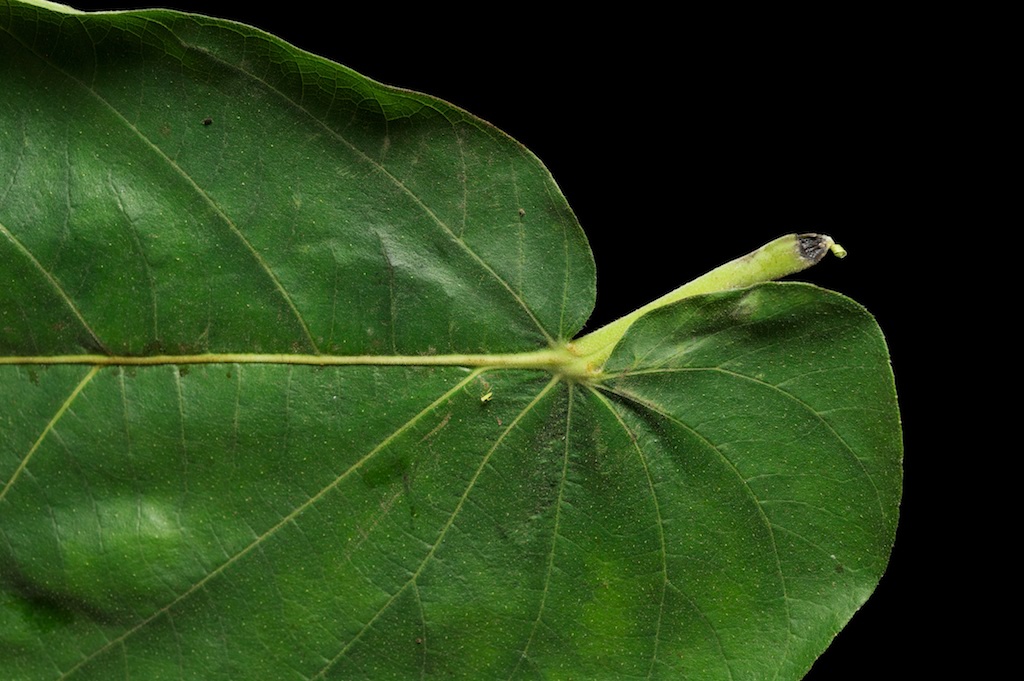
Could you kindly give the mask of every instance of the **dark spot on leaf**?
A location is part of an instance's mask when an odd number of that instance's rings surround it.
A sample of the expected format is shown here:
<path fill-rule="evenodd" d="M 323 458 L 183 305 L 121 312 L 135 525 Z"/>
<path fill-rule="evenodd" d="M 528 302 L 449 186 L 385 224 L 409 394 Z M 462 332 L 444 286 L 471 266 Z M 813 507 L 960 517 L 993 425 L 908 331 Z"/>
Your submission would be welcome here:
<path fill-rule="evenodd" d="M 844 572 L 844 568 L 842 564 L 837 563 L 835 567 L 835 572 L 840 574 Z"/>
<path fill-rule="evenodd" d="M 415 640 L 415 642 L 417 645 L 421 645 L 423 643 L 423 639 L 421 637 L 417 637 Z"/>
<path fill-rule="evenodd" d="M 190 373 L 190 366 L 183 364 L 177 367 L 179 378 L 183 378 Z"/>
<path fill-rule="evenodd" d="M 31 383 L 38 386 L 39 381 L 39 377 L 37 371 L 32 368 L 28 368 L 28 376 Z"/>
<path fill-rule="evenodd" d="M 518 213 L 520 217 L 526 216 L 525 215 L 525 211 L 523 208 L 519 208 Z"/>
<path fill-rule="evenodd" d="M 212 125 L 213 121 L 212 117 L 207 117 L 203 119 L 202 123 L 204 126 L 208 126 Z"/>

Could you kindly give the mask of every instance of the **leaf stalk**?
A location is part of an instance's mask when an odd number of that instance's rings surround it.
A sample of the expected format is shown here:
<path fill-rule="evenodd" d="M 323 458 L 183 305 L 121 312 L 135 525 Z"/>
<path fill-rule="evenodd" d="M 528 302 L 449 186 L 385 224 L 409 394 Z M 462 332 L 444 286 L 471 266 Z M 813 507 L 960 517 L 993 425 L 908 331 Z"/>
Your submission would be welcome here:
<path fill-rule="evenodd" d="M 694 296 L 742 288 L 777 279 L 802 271 L 817 263 L 830 251 L 837 257 L 844 258 L 847 252 L 828 235 L 806 233 L 784 235 L 747 254 L 722 265 L 664 295 L 629 314 L 570 343 L 567 348 L 576 358 L 568 374 L 598 378 L 605 363 L 619 341 L 636 320 L 652 311 Z"/>

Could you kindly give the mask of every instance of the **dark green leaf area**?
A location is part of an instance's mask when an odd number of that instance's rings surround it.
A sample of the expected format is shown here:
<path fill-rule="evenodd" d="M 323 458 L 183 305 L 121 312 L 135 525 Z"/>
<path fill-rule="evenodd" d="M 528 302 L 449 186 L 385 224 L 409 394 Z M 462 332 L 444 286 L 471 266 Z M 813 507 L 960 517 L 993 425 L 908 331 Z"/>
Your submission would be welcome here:
<path fill-rule="evenodd" d="M 243 25 L 162 11 L 56 19 L 38 8 L 15 3 L 0 16 L 0 177 L 5 178 L 0 215 L 0 259 L 6 263 L 0 304 L 0 352 L 7 354 L 261 352 L 404 354 L 530 350 L 576 333 L 589 315 L 594 299 L 594 264 L 583 233 L 549 174 L 532 154 L 489 125 L 433 97 L 388 88 Z M 124 293 L 110 306 L 110 290 Z"/>
<path fill-rule="evenodd" d="M 644 676 L 665 665 L 676 668 L 679 601 L 666 581 L 666 545 L 646 463 L 619 418 L 591 390 L 554 382 L 543 372 L 349 368 L 328 369 L 212 365 L 135 369 L 50 368 L 35 377 L 20 369 L 4 368 L 3 399 L 22 392 L 33 413 L 70 404 L 37 444 L 16 443 L 4 456 L 4 471 L 11 481 L 2 503 L 3 565 L 9 623 L 0 649 L 18 672 L 30 678 L 53 678 L 61 670 L 83 679 L 144 674 L 156 679 L 183 670 L 187 677 L 272 676 L 285 667 L 336 678 L 403 678 L 421 673 L 468 678 L 545 673 Z M 166 654 L 166 645 L 182 650 L 181 657 Z"/>
<path fill-rule="evenodd" d="M 216 648 L 195 658 L 196 669 L 275 669 L 308 655 L 313 660 L 334 659 L 380 626 L 371 623 L 410 593 L 445 534 L 481 531 L 471 513 L 460 514 L 490 452 L 516 445 L 512 424 L 550 379 L 507 372 L 492 380 L 461 370 L 287 368 L 213 365 L 183 371 L 177 367 L 93 371 L 77 367 L 51 368 L 33 382 L 26 372 L 5 367 L 0 389 L 6 404 L 23 392 L 29 405 L 55 406 L 77 388 L 77 397 L 37 446 L 4 453 L 5 488 L 2 503 L 2 566 L 13 622 L 4 632 L 5 648 L 31 678 L 47 678 L 53 669 L 124 673 L 121 649 L 132 650 L 138 673 L 154 678 L 146 641 L 157 639 L 198 650 Z M 559 468 L 525 478 L 511 477 L 515 490 L 533 484 L 539 489 L 534 511 L 541 518 L 554 502 L 548 485 L 537 482 L 537 475 L 558 475 Z M 532 520 L 518 517 L 500 528 L 529 546 L 532 540 Z M 486 404 L 479 400 L 485 385 L 497 396 Z M 54 612 L 55 621 L 39 625 L 39 613 Z M 510 564 L 517 552 L 507 546 L 501 563 Z M 209 638 L 214 628 L 226 637 Z M 505 490 L 495 500 L 512 498 Z"/>
<path fill-rule="evenodd" d="M 836 294 L 803 285 L 769 285 L 693 299 L 654 312 L 633 325 L 609 361 L 610 377 L 595 387 L 553 380 L 545 371 L 212 365 L 193 367 L 4 369 L 3 399 L 24 405 L 5 421 L 16 432 L 49 419 L 49 431 L 5 443 L 3 471 L 10 482 L 1 505 L 7 618 L 2 650 L 28 678 L 136 676 L 201 678 L 268 677 L 286 668 L 313 678 L 669 678 L 708 679 L 799 678 L 875 586 L 888 557 L 897 510 L 900 454 L 891 379 L 878 328 L 859 306 Z"/>
<path fill-rule="evenodd" d="M 861 307 L 837 294 L 806 285 L 772 284 L 687 300 L 638 320 L 617 348 L 606 368 L 615 375 L 602 387 L 650 459 L 670 508 L 687 509 L 686 523 L 666 522 L 667 544 L 672 547 L 672 583 L 688 595 L 701 620 L 709 626 L 731 673 L 740 678 L 757 678 L 779 668 L 783 678 L 800 676 L 873 590 L 889 558 L 898 512 L 901 455 L 898 415 L 885 345 L 874 321 Z M 743 661 L 753 644 L 774 651 L 746 667 Z M 694 678 L 718 678 L 709 669 Z"/>

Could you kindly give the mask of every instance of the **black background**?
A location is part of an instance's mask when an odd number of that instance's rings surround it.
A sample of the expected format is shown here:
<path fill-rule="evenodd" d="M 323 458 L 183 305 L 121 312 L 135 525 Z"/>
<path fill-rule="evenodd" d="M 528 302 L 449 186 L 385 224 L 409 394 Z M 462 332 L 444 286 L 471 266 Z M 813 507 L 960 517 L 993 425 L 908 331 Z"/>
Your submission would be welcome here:
<path fill-rule="evenodd" d="M 923 433 L 936 397 L 926 385 L 934 333 L 925 284 L 933 277 L 929 242 L 936 205 L 950 199 L 928 183 L 949 144 L 939 143 L 941 107 L 933 88 L 949 64 L 923 40 L 915 17 L 853 13 L 843 16 L 776 13 L 668 17 L 643 13 L 557 18 L 546 11 L 490 13 L 435 8 L 414 13 L 381 3 L 375 13 L 299 16 L 306 6 L 284 7 L 288 15 L 235 4 L 174 2 L 163 5 L 250 23 L 381 82 L 433 94 L 488 120 L 527 146 L 548 166 L 588 234 L 598 266 L 598 302 L 591 329 L 610 321 L 704 271 L 786 232 L 817 231 L 832 234 L 851 254 L 843 261 L 830 258 L 797 278 L 835 289 L 859 301 L 875 314 L 889 341 L 905 429 L 905 491 L 899 532 L 889 568 L 878 589 L 807 676 L 808 681 L 899 677 L 947 658 L 932 635 L 943 626 L 933 585 L 922 578 L 943 562 L 930 528 L 942 503 Z M 116 8 L 110 4 L 79 3 L 81 9 Z"/>

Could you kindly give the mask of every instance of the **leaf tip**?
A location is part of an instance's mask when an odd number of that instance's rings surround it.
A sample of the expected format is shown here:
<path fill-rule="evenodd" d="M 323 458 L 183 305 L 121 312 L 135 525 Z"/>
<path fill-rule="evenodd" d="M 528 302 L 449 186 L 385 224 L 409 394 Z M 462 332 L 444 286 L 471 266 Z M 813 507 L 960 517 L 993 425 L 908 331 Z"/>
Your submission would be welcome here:
<path fill-rule="evenodd" d="M 847 251 L 831 237 L 823 234 L 806 233 L 797 235 L 797 244 L 800 257 L 807 261 L 809 266 L 817 263 L 824 257 L 827 252 L 831 252 L 835 257 L 841 259 L 846 257 Z"/>

